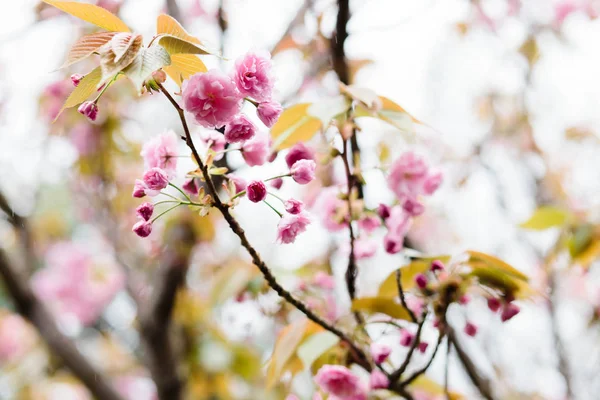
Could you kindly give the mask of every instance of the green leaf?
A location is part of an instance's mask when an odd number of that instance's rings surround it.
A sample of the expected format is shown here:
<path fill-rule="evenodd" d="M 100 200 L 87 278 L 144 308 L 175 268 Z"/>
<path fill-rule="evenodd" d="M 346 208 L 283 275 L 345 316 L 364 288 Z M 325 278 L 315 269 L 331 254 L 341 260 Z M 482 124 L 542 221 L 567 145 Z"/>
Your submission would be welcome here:
<path fill-rule="evenodd" d="M 531 217 L 525 222 L 519 225 L 523 228 L 533 230 L 544 230 L 565 225 L 570 220 L 570 216 L 567 211 L 557 208 L 549 206 L 544 206 L 537 209 Z"/>
<path fill-rule="evenodd" d="M 91 55 L 108 42 L 116 35 L 116 32 L 99 32 L 81 37 L 71 48 L 67 57 L 67 59 L 60 68 L 64 68 L 82 60 L 90 56 Z"/>
<path fill-rule="evenodd" d="M 274 140 L 274 147 L 280 150 L 290 147 L 298 142 L 306 141 L 313 137 L 323 126 L 319 119 L 307 113 L 312 103 L 299 103 L 284 110 L 276 124 L 271 128 L 271 134 Z"/>
<path fill-rule="evenodd" d="M 314 334 L 305 339 L 299 347 L 298 346 L 297 353 L 298 357 L 302 360 L 305 369 L 311 368 L 312 364 L 325 352 L 337 344 L 340 340 L 337 336 L 328 331 L 323 331 Z"/>
<path fill-rule="evenodd" d="M 352 311 L 360 311 L 370 313 L 382 313 L 397 319 L 411 321 L 409 311 L 400 304 L 396 302 L 394 298 L 388 297 L 369 297 L 365 298 L 360 298 L 352 301 Z"/>
<path fill-rule="evenodd" d="M 167 51 L 162 46 L 154 45 L 149 48 L 143 48 L 131 64 L 124 71 L 124 72 L 134 84 L 136 89 L 140 92 L 144 81 L 150 77 L 152 73 L 171 63 L 171 59 Z"/>
<path fill-rule="evenodd" d="M 97 67 L 85 76 L 84 77 L 79 84 L 68 97 L 54 121 L 56 121 L 64 109 L 74 107 L 82 103 L 89 98 L 92 94 L 96 92 L 98 84 L 100 81 L 102 75 L 101 68 Z"/>
<path fill-rule="evenodd" d="M 115 32 L 129 32 L 130 30 L 126 24 L 116 16 L 104 8 L 94 5 L 85 3 L 48 0 L 42 0 L 42 1 L 78 18 L 104 29 Z"/>
<path fill-rule="evenodd" d="M 594 229 L 593 225 L 588 224 L 584 224 L 575 228 L 571 234 L 567 242 L 567 246 L 571 257 L 574 258 L 578 257 L 581 253 L 585 251 L 592 242 L 594 235 Z"/>

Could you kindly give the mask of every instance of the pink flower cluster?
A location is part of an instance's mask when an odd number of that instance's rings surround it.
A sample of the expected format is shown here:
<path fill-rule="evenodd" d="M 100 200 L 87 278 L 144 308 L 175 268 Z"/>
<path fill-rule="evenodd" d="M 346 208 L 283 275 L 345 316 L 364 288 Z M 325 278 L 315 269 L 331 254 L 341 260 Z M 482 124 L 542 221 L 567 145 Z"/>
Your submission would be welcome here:
<path fill-rule="evenodd" d="M 124 284 L 124 275 L 111 258 L 102 257 L 91 254 L 86 248 L 70 242 L 64 242 L 53 245 L 46 256 L 46 266 L 35 273 L 32 278 L 32 286 L 36 296 L 49 305 L 52 310 L 60 317 L 72 316 L 85 325 L 93 323 Z"/>
<path fill-rule="evenodd" d="M 320 388 L 329 395 L 328 399 L 341 400 L 367 400 L 369 391 L 388 388 L 389 383 L 387 376 L 380 370 L 374 369 L 369 378 L 369 383 L 364 382 L 347 368 L 340 365 L 325 365 L 319 369 L 314 378 L 315 381 Z"/>
<path fill-rule="evenodd" d="M 36 338 L 34 331 L 21 316 L 14 314 L 9 314 L 0 317 L 0 365 L 13 362 L 19 359 L 28 351 L 32 348 L 35 342 Z"/>

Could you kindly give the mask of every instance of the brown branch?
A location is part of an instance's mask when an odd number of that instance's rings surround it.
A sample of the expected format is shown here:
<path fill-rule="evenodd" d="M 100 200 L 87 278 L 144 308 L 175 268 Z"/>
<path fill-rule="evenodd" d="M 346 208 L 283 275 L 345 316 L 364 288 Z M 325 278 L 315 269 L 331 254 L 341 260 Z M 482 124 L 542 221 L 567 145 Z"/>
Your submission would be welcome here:
<path fill-rule="evenodd" d="M 424 311 L 422 317 L 421 321 L 418 325 L 418 328 L 416 333 L 415 338 L 408 352 L 404 361 L 398 369 L 391 374 L 390 374 L 389 378 L 391 385 L 395 385 L 396 382 L 406 370 L 411 360 L 413 354 L 419 344 L 423 326 L 426 320 L 427 311 Z"/>
<path fill-rule="evenodd" d="M 436 356 L 438 350 L 444 337 L 443 332 L 440 332 L 434 351 L 431 356 L 431 357 L 425 366 L 420 369 L 416 371 L 404 381 L 401 385 L 403 388 L 407 386 L 428 370 Z"/>
<path fill-rule="evenodd" d="M 401 270 L 400 268 L 396 270 L 396 281 L 399 294 L 399 296 L 402 306 L 407 310 L 412 321 L 416 323 L 417 319 L 414 313 L 408 306 L 406 302 L 405 296 L 401 281 Z"/>
<path fill-rule="evenodd" d="M 372 367 L 368 359 L 363 350 L 356 345 L 347 334 L 327 322 L 312 311 L 303 303 L 282 287 L 277 281 L 268 267 L 262 259 L 256 250 L 249 242 L 245 234 L 245 232 L 230 212 L 229 207 L 220 200 L 218 193 L 207 167 L 202 160 L 193 143 L 191 136 L 183 110 L 166 89 L 160 84 L 159 88 L 171 103 L 177 111 L 180 117 L 185 134 L 187 147 L 189 147 L 196 162 L 201 170 L 210 194 L 214 202 L 213 206 L 219 210 L 229 225 L 231 229 L 239 238 L 243 247 L 245 248 L 271 288 L 281 297 L 304 314 L 308 318 L 325 329 L 339 337 L 342 341 L 346 342 L 358 356 L 357 362 L 367 370 L 371 371 Z"/>
<path fill-rule="evenodd" d="M 448 325 L 447 327 L 448 345 L 452 345 L 456 351 L 458 358 L 464 367 L 466 372 L 474 386 L 475 386 L 481 395 L 487 400 L 494 400 L 491 383 L 488 379 L 479 375 L 476 366 L 462 347 L 456 336 L 454 329 Z"/>
<path fill-rule="evenodd" d="M 6 215 L 8 221 L 18 232 L 23 248 L 23 253 L 26 267 L 28 268 L 28 273 L 33 272 L 36 262 L 32 237 L 27 219 L 14 211 L 14 210 L 10 205 L 3 193 L 0 193 L 0 208 Z"/>
<path fill-rule="evenodd" d="M 79 351 L 73 342 L 61 333 L 49 311 L 34 295 L 26 280 L 20 276 L 4 252 L 0 250 L 0 275 L 4 279 L 6 288 L 10 294 L 19 313 L 34 325 L 42 338 L 53 352 L 60 357 L 69 369 L 91 392 L 98 400 L 123 400 L 110 384 L 110 380 L 99 370 L 94 367 Z"/>
<path fill-rule="evenodd" d="M 271 53 L 275 52 L 281 44 L 285 39 L 287 37 L 291 34 L 292 30 L 302 22 L 306 14 L 312 7 L 314 0 L 305 0 L 302 6 L 298 10 L 296 14 L 292 20 L 291 20 L 286 29 L 274 46 L 272 46 Z"/>
<path fill-rule="evenodd" d="M 356 293 L 356 282 L 358 271 L 355 254 L 355 237 L 352 222 L 352 193 L 354 177 L 350 169 L 347 151 L 347 140 L 344 140 L 343 145 L 343 151 L 340 155 L 344 165 L 347 181 L 347 195 L 348 217 L 348 223 L 350 247 L 350 251 L 347 269 L 346 268 L 345 278 L 347 289 L 351 300 L 354 300 Z M 358 313 L 354 313 L 358 322 L 361 323 L 362 319 Z"/>

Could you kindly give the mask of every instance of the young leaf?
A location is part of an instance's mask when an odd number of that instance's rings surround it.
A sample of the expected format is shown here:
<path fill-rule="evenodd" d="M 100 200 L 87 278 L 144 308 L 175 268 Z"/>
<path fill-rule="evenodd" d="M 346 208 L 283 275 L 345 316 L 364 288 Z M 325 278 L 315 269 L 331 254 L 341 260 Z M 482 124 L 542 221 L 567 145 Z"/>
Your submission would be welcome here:
<path fill-rule="evenodd" d="M 401 282 L 403 290 L 409 290 L 415 286 L 414 277 L 420 273 L 423 273 L 429 269 L 431 263 L 419 260 L 418 260 L 400 268 L 401 270 Z M 399 294 L 396 278 L 396 271 L 393 271 L 384 281 L 381 285 L 378 292 L 378 297 L 383 297 L 398 298 Z"/>
<path fill-rule="evenodd" d="M 197 44 L 201 44 L 200 40 L 193 36 L 187 33 L 185 29 L 181 26 L 177 20 L 170 16 L 165 14 L 160 14 L 157 19 L 157 34 L 164 34 L 179 38 L 189 42 Z"/>
<path fill-rule="evenodd" d="M 323 126 L 319 119 L 308 114 L 311 103 L 299 103 L 284 110 L 276 124 L 271 128 L 271 134 L 275 142 L 274 147 L 280 150 L 291 146 L 300 141 L 308 141 Z"/>
<path fill-rule="evenodd" d="M 142 49 L 132 63 L 124 71 L 129 78 L 134 83 L 136 90 L 141 91 L 141 88 L 145 80 L 155 71 L 171 63 L 171 60 L 169 55 L 165 49 L 158 45 L 155 45 L 151 47 Z"/>
<path fill-rule="evenodd" d="M 173 54 L 171 57 L 171 65 L 163 68 L 164 71 L 180 86 L 184 80 L 197 73 L 206 72 L 207 69 L 204 63 L 196 56 L 192 54 Z"/>
<path fill-rule="evenodd" d="M 321 122 L 324 127 L 334 118 L 339 115 L 347 112 L 351 105 L 350 101 L 344 95 L 340 95 L 335 97 L 325 99 L 310 105 L 306 112 L 309 115 L 318 118 Z"/>
<path fill-rule="evenodd" d="M 219 305 L 231 297 L 236 295 L 247 286 L 248 282 L 256 275 L 256 270 L 254 266 L 250 264 L 240 263 L 233 262 L 225 266 L 218 271 L 214 279 L 214 284 L 212 287 L 210 298 L 213 306 Z"/>
<path fill-rule="evenodd" d="M 134 35 L 127 33 L 118 33 L 107 43 L 99 49 L 100 59 L 100 66 L 102 70 L 102 78 L 100 83 L 104 83 L 118 73 L 122 71 L 132 63 L 140 53 L 143 43 L 143 39 L 141 35 Z"/>
<path fill-rule="evenodd" d="M 567 211 L 557 208 L 549 206 L 544 206 L 537 209 L 531 217 L 525 222 L 519 225 L 523 228 L 533 230 L 543 230 L 555 227 L 563 226 L 570 219 Z"/>
<path fill-rule="evenodd" d="M 69 108 L 76 106 L 80 104 L 89 98 L 92 94 L 96 92 L 98 84 L 100 81 L 102 74 L 100 67 L 97 67 L 85 76 L 84 77 L 79 84 L 68 97 L 60 111 L 56 117 L 54 121 L 56 121 L 64 109 Z"/>
<path fill-rule="evenodd" d="M 210 54 L 212 53 L 200 45 L 185 40 L 171 35 L 161 35 L 159 39 L 158 38 L 158 43 L 162 46 L 167 50 L 169 54 Z"/>
<path fill-rule="evenodd" d="M 411 321 L 410 315 L 407 309 L 400 304 L 395 302 L 395 298 L 385 297 L 369 297 L 367 298 L 360 298 L 352 301 L 352 311 L 361 311 L 369 313 L 380 313 L 385 314 L 394 318 L 409 321 Z"/>
<path fill-rule="evenodd" d="M 468 262 L 471 266 L 471 264 L 483 263 L 489 268 L 491 268 L 518 279 L 528 282 L 528 277 L 524 274 L 513 267 L 507 263 L 493 256 L 483 253 L 475 251 L 467 251 L 470 257 Z"/>
<path fill-rule="evenodd" d="M 107 30 L 115 32 L 129 32 L 130 30 L 126 24 L 116 16 L 103 8 L 95 5 L 83 3 L 63 1 L 43 0 L 44 2 L 85 21 Z"/>
<path fill-rule="evenodd" d="M 64 68 L 82 60 L 91 55 L 108 42 L 116 35 L 116 32 L 100 32 L 81 37 L 72 47 L 69 52 L 67 59 L 60 68 Z"/>
<path fill-rule="evenodd" d="M 340 339 L 335 335 L 328 331 L 322 331 L 312 335 L 302 342 L 302 344 L 298 347 L 297 352 L 298 357 L 302 360 L 305 369 L 311 368 L 312 364 L 324 353 L 339 342 Z"/>

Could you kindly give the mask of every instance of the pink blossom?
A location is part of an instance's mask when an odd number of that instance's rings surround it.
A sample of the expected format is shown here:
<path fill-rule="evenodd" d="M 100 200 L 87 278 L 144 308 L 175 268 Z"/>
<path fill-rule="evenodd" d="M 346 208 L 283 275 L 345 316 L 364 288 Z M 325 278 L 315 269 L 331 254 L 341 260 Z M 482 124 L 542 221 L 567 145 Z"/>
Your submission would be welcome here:
<path fill-rule="evenodd" d="M 405 347 L 410 347 L 415 339 L 415 335 L 411 332 L 403 328 L 400 332 L 400 344 Z"/>
<path fill-rule="evenodd" d="M 280 220 L 278 227 L 278 240 L 282 243 L 286 244 L 293 243 L 298 235 L 306 230 L 307 225 L 310 223 L 310 218 L 304 213 L 297 214 L 285 214 Z"/>
<path fill-rule="evenodd" d="M 146 187 L 146 193 L 150 196 L 154 196 L 158 195 L 160 191 L 168 186 L 169 180 L 168 176 L 165 171 L 159 168 L 155 167 L 148 170 L 143 176 L 143 180 Z"/>
<path fill-rule="evenodd" d="M 405 152 L 393 163 L 390 169 L 388 179 L 388 185 L 398 198 L 402 201 L 408 198 L 416 198 L 422 191 L 423 185 L 428 176 L 428 168 L 424 160 L 412 152 Z"/>
<path fill-rule="evenodd" d="M 189 177 L 191 178 L 187 178 L 182 186 L 182 189 L 188 194 L 192 196 L 194 196 L 198 195 L 199 189 L 198 185 L 196 183 L 196 178 L 194 177 Z"/>
<path fill-rule="evenodd" d="M 277 121 L 283 110 L 283 109 L 280 103 L 273 101 L 267 101 L 259 104 L 257 108 L 257 114 L 259 118 L 267 127 L 271 128 Z"/>
<path fill-rule="evenodd" d="M 391 212 L 391 207 L 388 206 L 384 204 L 379 204 L 378 208 L 377 209 L 377 213 L 381 219 L 385 220 L 390 216 Z"/>
<path fill-rule="evenodd" d="M 414 296 L 406 296 L 406 299 L 407 307 L 411 310 L 417 315 L 418 315 L 422 314 L 425 304 L 423 300 L 421 298 Z"/>
<path fill-rule="evenodd" d="M 240 110 L 242 99 L 232 79 L 220 71 L 214 69 L 204 73 L 199 73 L 192 76 L 187 80 L 183 82 L 182 88 L 183 108 L 194 116 L 196 122 L 200 125 L 209 128 L 221 127 L 231 120 Z"/>
<path fill-rule="evenodd" d="M 558 26 L 562 25 L 566 18 L 571 14 L 579 9 L 581 7 L 573 0 L 564 0 L 555 5 L 555 24 Z"/>
<path fill-rule="evenodd" d="M 381 371 L 377 369 L 373 369 L 373 370 L 370 375 L 369 383 L 371 390 L 381 389 L 385 389 L 387 388 L 389 384 L 389 380 L 385 374 Z"/>
<path fill-rule="evenodd" d="M 229 180 L 233 182 L 235 187 L 235 194 L 239 193 L 245 190 L 247 185 L 246 181 L 241 177 L 234 174 L 227 174 L 226 176 Z"/>
<path fill-rule="evenodd" d="M 261 181 L 251 181 L 246 188 L 247 195 L 249 200 L 255 203 L 257 203 L 265 199 L 267 194 L 267 190 L 265 184 Z"/>
<path fill-rule="evenodd" d="M 511 319 L 515 316 L 520 312 L 520 308 L 518 306 L 511 302 L 510 302 L 505 305 L 501 315 L 501 319 L 503 323 Z"/>
<path fill-rule="evenodd" d="M 94 254 L 90 253 L 87 247 L 81 246 L 68 242 L 63 242 L 51 246 L 46 257 L 46 266 L 35 273 L 31 281 L 33 290 L 37 297 L 44 301 L 57 316 L 70 315 L 75 316 L 82 324 L 89 324 L 95 321 L 117 292 L 124 286 L 124 276 L 113 260 L 105 251 Z"/>
<path fill-rule="evenodd" d="M 145 189 L 146 191 L 146 186 L 142 180 L 136 179 L 135 182 L 133 191 L 132 196 L 136 198 L 143 198 L 146 194 Z"/>
<path fill-rule="evenodd" d="M 238 89 L 244 96 L 248 96 L 260 102 L 266 101 L 271 98 L 274 85 L 274 78 L 272 72 L 272 64 L 269 53 L 248 53 L 244 56 L 238 59 L 235 64 L 235 68 L 234 79 Z"/>
<path fill-rule="evenodd" d="M 299 142 L 292 146 L 285 157 L 286 165 L 287 163 L 288 168 L 292 168 L 295 163 L 300 160 L 315 160 L 315 156 L 313 150 L 301 142 Z"/>
<path fill-rule="evenodd" d="M 371 356 L 376 364 L 380 364 L 384 362 L 392 352 L 392 348 L 389 346 L 384 344 L 372 343 L 370 347 Z"/>
<path fill-rule="evenodd" d="M 442 271 L 446 268 L 445 267 L 442 261 L 438 260 L 434 260 L 431 264 L 431 266 L 430 268 L 432 272 Z"/>
<path fill-rule="evenodd" d="M 154 210 L 154 206 L 152 203 L 146 202 L 138 206 L 136 210 L 136 214 L 145 221 L 148 221 L 152 216 Z"/>
<path fill-rule="evenodd" d="M 467 322 L 465 325 L 464 330 L 465 334 L 466 334 L 469 336 L 474 337 L 477 333 L 478 329 L 476 325 L 472 324 L 471 322 Z"/>
<path fill-rule="evenodd" d="M 316 162 L 310 160 L 299 160 L 291 167 L 290 172 L 293 178 L 297 183 L 302 184 L 306 184 L 312 181 L 315 177 Z"/>
<path fill-rule="evenodd" d="M 487 299 L 487 305 L 490 310 L 495 313 L 496 312 L 501 308 L 501 304 L 500 300 L 494 297 L 491 297 Z"/>
<path fill-rule="evenodd" d="M 313 278 L 312 283 L 322 289 L 327 290 L 333 290 L 335 286 L 335 281 L 332 275 L 326 273 L 322 271 L 318 271 Z"/>
<path fill-rule="evenodd" d="M 361 237 L 355 241 L 354 246 L 354 255 L 357 260 L 368 258 L 374 256 L 377 251 L 378 243 L 374 239 L 364 238 Z"/>
<path fill-rule="evenodd" d="M 153 138 L 149 141 L 145 143 L 140 154 L 143 157 L 146 169 L 159 168 L 165 171 L 170 176 L 174 176 L 176 171 L 178 155 L 177 148 L 177 137 L 173 131 L 168 131 Z"/>
<path fill-rule="evenodd" d="M 155 384 L 150 378 L 143 376 L 125 375 L 127 376 L 119 376 L 116 380 L 115 385 L 118 392 L 127 400 L 158 400 L 158 398 Z"/>
<path fill-rule="evenodd" d="M 324 391 L 331 395 L 341 399 L 350 399 L 355 400 L 362 399 L 366 400 L 367 396 L 365 386 L 356 375 L 355 375 L 346 367 L 339 365 L 324 365 L 318 371 L 314 379 L 318 386 Z"/>
<path fill-rule="evenodd" d="M 72 74 L 70 78 L 74 86 L 77 87 L 81 81 L 84 77 L 83 75 L 75 73 L 76 74 Z"/>
<path fill-rule="evenodd" d="M 98 107 L 96 103 L 91 101 L 86 101 L 81 104 L 78 108 L 78 112 L 83 115 L 91 121 L 95 121 L 97 118 L 98 111 Z"/>
<path fill-rule="evenodd" d="M 390 215 L 386 221 L 386 227 L 388 228 L 388 232 L 384 238 L 384 247 L 386 251 L 391 254 L 397 253 L 403 249 L 403 245 L 404 239 L 410 227 L 410 220 L 408 216 L 401 207 L 396 206 L 391 209 Z"/>
<path fill-rule="evenodd" d="M 370 214 L 365 214 L 358 222 L 358 226 L 367 233 L 369 234 L 376 230 L 380 225 L 381 227 L 381 220 L 377 216 Z"/>
<path fill-rule="evenodd" d="M 470 301 L 471 299 L 469 295 L 465 294 L 462 294 L 459 299 L 459 303 L 462 305 L 467 305 Z"/>
<path fill-rule="evenodd" d="M 274 189 L 279 189 L 282 187 L 283 183 L 283 179 L 281 178 L 277 178 L 269 181 L 271 187 L 276 188 Z"/>
<path fill-rule="evenodd" d="M 423 184 L 423 190 L 424 194 L 428 195 L 432 195 L 439 187 L 442 183 L 443 179 L 443 176 L 441 172 L 436 172 L 438 173 L 431 174 L 427 177 Z"/>
<path fill-rule="evenodd" d="M 22 317 L 16 314 L 9 314 L 0 318 L 0 364 L 12 362 L 17 360 L 23 356 L 34 345 L 36 337 L 33 330 Z"/>
<path fill-rule="evenodd" d="M 138 236 L 143 238 L 147 237 L 151 234 L 152 230 L 152 223 L 149 221 L 144 220 L 140 220 L 136 223 L 135 223 L 132 229 L 132 232 L 136 233 Z"/>
<path fill-rule="evenodd" d="M 207 148 L 211 149 L 213 152 L 218 153 L 214 157 L 215 160 L 219 160 L 225 155 L 221 152 L 225 149 L 226 143 L 224 136 L 220 132 L 213 130 L 203 130 L 200 134 L 200 138 Z"/>
<path fill-rule="evenodd" d="M 301 201 L 291 198 L 285 202 L 284 206 L 287 212 L 291 214 L 298 214 L 303 211 L 304 207 L 304 205 Z"/>
<path fill-rule="evenodd" d="M 421 289 L 425 289 L 427 286 L 428 280 L 426 276 L 424 274 L 420 273 L 421 274 L 417 274 L 414 279 L 417 286 L 418 287 Z"/>
<path fill-rule="evenodd" d="M 239 143 L 244 142 L 250 139 L 254 136 L 256 132 L 256 128 L 254 124 L 243 114 L 239 114 L 232 119 L 232 120 L 228 122 L 225 128 L 224 135 L 226 142 L 231 143 Z"/>
<path fill-rule="evenodd" d="M 418 345 L 418 349 L 421 353 L 425 353 L 428 347 L 428 343 L 426 342 L 420 342 Z"/>
<path fill-rule="evenodd" d="M 256 166 L 263 165 L 266 161 L 269 155 L 269 137 L 265 134 L 259 133 L 249 140 L 244 143 L 241 150 L 244 159 L 249 166 Z"/>
<path fill-rule="evenodd" d="M 338 231 L 347 228 L 347 206 L 346 202 L 338 197 L 338 191 L 336 187 L 331 187 L 322 190 L 317 200 L 315 209 L 319 212 L 322 222 L 326 229 L 330 231 Z"/>
<path fill-rule="evenodd" d="M 404 201 L 402 205 L 405 211 L 411 216 L 417 216 L 422 214 L 425 210 L 425 208 L 422 203 L 412 198 L 409 198 Z"/>

